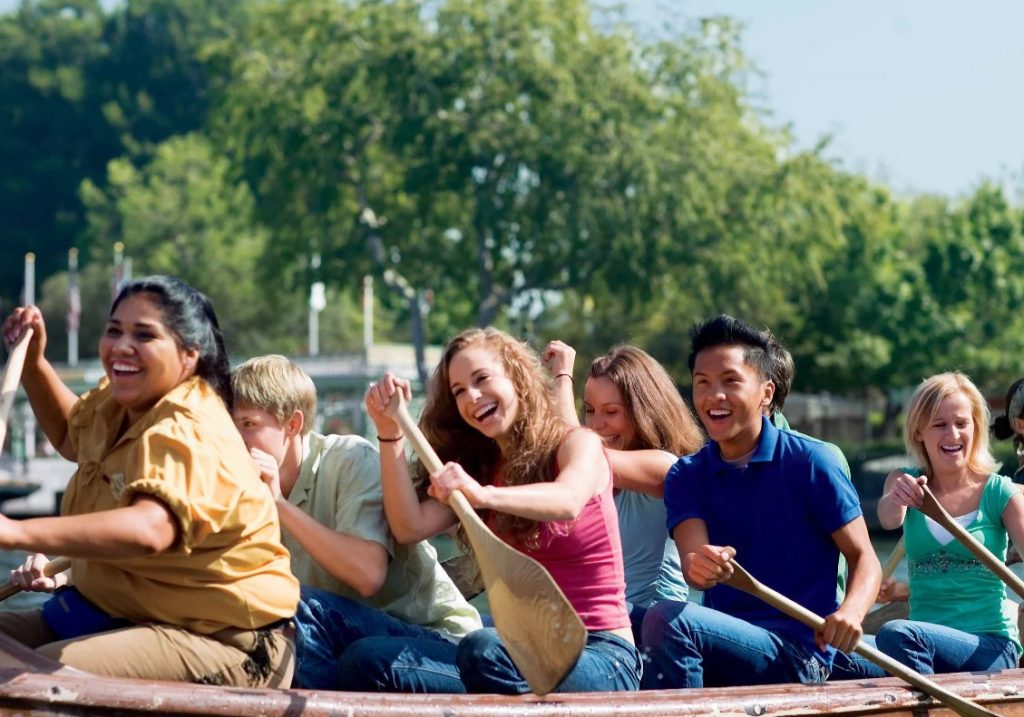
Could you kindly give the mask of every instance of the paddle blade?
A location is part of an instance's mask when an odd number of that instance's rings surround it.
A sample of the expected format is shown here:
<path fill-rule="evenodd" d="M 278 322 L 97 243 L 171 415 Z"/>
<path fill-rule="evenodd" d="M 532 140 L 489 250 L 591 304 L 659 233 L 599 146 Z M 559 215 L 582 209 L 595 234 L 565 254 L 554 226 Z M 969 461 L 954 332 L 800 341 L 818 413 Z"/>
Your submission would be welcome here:
<path fill-rule="evenodd" d="M 6 437 L 9 414 L 16 395 L 28 349 L 28 345 L 33 335 L 33 329 L 29 328 L 24 331 L 10 350 L 9 356 L 0 385 L 0 451 Z"/>
<path fill-rule="evenodd" d="M 534 693 L 542 696 L 554 690 L 574 667 L 587 642 L 587 632 L 579 616 L 545 568 L 538 562 L 501 541 L 479 520 L 463 520 L 463 524 L 478 561 L 496 628 L 511 658 Z M 473 511 L 461 494 L 457 494 L 467 509 Z"/>

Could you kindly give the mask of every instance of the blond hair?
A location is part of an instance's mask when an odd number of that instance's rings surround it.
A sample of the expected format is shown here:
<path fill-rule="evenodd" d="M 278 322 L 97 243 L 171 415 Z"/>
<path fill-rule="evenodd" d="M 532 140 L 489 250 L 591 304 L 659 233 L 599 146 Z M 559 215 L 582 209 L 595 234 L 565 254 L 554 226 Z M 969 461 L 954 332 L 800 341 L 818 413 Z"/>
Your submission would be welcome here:
<path fill-rule="evenodd" d="M 316 410 L 316 390 L 312 379 L 295 363 L 283 355 L 273 354 L 249 359 L 235 369 L 231 378 L 235 405 L 239 408 L 250 407 L 269 412 L 282 424 L 291 419 L 296 411 L 301 411 L 303 418 L 302 435 L 306 435 L 311 429 Z"/>
<path fill-rule="evenodd" d="M 464 331 L 449 342 L 428 386 L 426 402 L 420 420 L 420 427 L 442 461 L 456 461 L 481 484 L 490 484 L 500 468 L 504 486 L 551 481 L 555 478 L 556 454 L 568 428 L 555 403 L 552 380 L 535 351 L 503 331 L 489 327 Z M 488 348 L 501 359 L 506 375 L 513 385 L 519 406 L 508 436 L 509 450 L 503 456 L 497 443 L 467 424 L 460 414 L 450 386 L 449 366 L 454 357 L 463 350 L 478 345 Z M 538 522 L 498 511 L 494 517 L 496 530 L 510 534 L 528 546 L 535 542 L 539 534 Z M 421 478 L 426 476 L 421 467 Z"/>
<path fill-rule="evenodd" d="M 987 403 L 974 383 L 965 375 L 959 372 L 948 372 L 928 377 L 918 386 L 909 402 L 904 430 L 904 440 L 907 450 L 919 465 L 924 466 L 926 475 L 931 476 L 934 470 L 919 436 L 934 419 L 941 403 L 944 399 L 959 393 L 964 395 L 970 404 L 974 429 L 968 461 L 968 469 L 976 474 L 987 475 L 997 470 L 1000 465 L 991 454 L 989 443 L 989 430 L 990 414 Z"/>

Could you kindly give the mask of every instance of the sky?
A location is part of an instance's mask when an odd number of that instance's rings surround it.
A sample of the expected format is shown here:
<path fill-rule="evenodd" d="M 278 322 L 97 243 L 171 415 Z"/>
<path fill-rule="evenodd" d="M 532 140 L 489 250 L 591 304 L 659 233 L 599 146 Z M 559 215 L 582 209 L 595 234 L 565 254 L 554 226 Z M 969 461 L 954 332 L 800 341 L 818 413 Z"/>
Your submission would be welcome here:
<path fill-rule="evenodd" d="M 642 27 L 657 28 L 667 17 L 677 21 L 717 14 L 728 15 L 744 23 L 743 48 L 763 75 L 749 86 L 761 105 L 772 111 L 772 124 L 791 125 L 799 147 L 810 147 L 825 134 L 834 137 L 827 155 L 841 160 L 844 167 L 883 182 L 898 192 L 938 193 L 950 196 L 967 195 L 985 179 L 1003 182 L 1018 200 L 1024 185 L 1024 5 L 1020 0 L 975 0 L 971 3 L 951 0 L 624 0 L 627 15 Z"/>
<path fill-rule="evenodd" d="M 840 160 L 844 167 L 886 184 L 899 193 L 926 192 L 957 196 L 968 194 L 985 179 L 1003 182 L 1018 200 L 1024 188 L 1024 2 L 1017 0 L 799 0 L 620 0 L 627 14 L 641 28 L 659 29 L 666 20 L 678 22 L 721 13 L 744 23 L 743 48 L 761 72 L 748 87 L 776 125 L 790 125 L 800 148 L 812 146 L 825 134 L 833 137 L 827 156 Z M 17 0 L 0 0 L 0 13 L 17 6 Z M 608 5 L 615 0 L 591 0 L 598 5 Z"/>

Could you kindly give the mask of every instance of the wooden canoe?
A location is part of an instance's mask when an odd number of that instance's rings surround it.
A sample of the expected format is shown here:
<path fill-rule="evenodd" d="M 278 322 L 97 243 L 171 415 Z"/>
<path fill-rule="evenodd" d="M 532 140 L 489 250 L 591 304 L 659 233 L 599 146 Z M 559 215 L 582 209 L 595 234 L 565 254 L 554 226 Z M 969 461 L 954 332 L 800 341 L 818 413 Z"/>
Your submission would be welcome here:
<path fill-rule="evenodd" d="M 387 695 L 293 690 L 229 688 L 178 683 L 97 677 L 55 663 L 0 635 L 0 714 L 138 715 L 142 713 L 184 715 L 236 715 L 240 717 L 307 715 L 311 717 L 511 717 L 571 716 L 590 717 L 633 715 L 645 717 L 680 715 L 731 715 L 754 717 L 769 715 L 888 715 L 952 717 L 952 713 L 893 678 L 833 683 L 815 687 L 792 685 L 621 693 L 554 694 L 541 698 L 533 696 L 507 697 L 492 695 Z M 936 682 L 1007 717 L 1024 717 L 1024 669 L 990 673 L 964 673 L 936 677 Z"/>

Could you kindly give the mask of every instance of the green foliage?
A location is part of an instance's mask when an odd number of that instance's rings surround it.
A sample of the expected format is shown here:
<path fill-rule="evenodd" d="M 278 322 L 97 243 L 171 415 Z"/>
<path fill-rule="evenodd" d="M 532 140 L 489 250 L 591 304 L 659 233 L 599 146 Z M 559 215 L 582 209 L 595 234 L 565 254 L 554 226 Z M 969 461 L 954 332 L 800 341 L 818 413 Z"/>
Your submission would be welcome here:
<path fill-rule="evenodd" d="M 773 329 L 793 351 L 798 367 L 797 390 L 892 391 L 881 425 L 895 421 L 901 390 L 933 372 L 961 367 L 987 389 L 1001 391 L 1018 374 L 1024 339 L 1024 215 L 997 185 L 981 184 L 969 197 L 900 197 L 831 161 L 828 140 L 801 152 L 746 90 L 750 67 L 736 22 L 712 17 L 652 38 L 637 36 L 620 14 L 581 0 L 129 0 L 108 10 L 96 0 L 30 0 L 0 20 L 0 164 L 0 206 L 8 220 L 0 257 L 3 298 L 12 302 L 21 284 L 21 254 L 36 250 L 47 317 L 61 325 L 66 248 L 82 248 L 83 354 L 92 350 L 107 307 L 111 244 L 123 240 L 136 273 L 175 272 L 213 296 L 235 353 L 304 351 L 309 281 L 325 281 L 330 305 L 320 318 L 322 352 L 359 346 L 358 293 L 364 274 L 377 276 L 378 334 L 395 340 L 418 334 L 424 307 L 427 339 L 440 343 L 470 323 L 498 323 L 538 341 L 559 335 L 587 358 L 625 340 L 646 346 L 685 385 L 690 323 L 724 310 Z"/>

